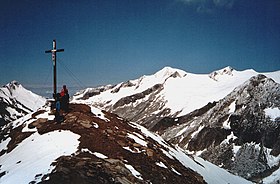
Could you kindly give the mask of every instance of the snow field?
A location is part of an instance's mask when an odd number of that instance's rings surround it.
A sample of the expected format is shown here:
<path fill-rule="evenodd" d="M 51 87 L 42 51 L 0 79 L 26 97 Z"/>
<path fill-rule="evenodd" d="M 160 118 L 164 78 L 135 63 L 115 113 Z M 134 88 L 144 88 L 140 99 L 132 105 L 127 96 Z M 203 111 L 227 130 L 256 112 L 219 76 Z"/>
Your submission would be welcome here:
<path fill-rule="evenodd" d="M 37 132 L 28 137 L 9 153 L 4 154 L 0 157 L 0 161 L 1 165 L 0 172 L 6 172 L 6 174 L 0 178 L 0 183 L 18 183 L 19 181 L 22 183 L 28 183 L 34 180 L 40 181 L 43 175 L 51 172 L 53 168 L 50 164 L 55 161 L 58 157 L 65 155 L 70 155 L 76 152 L 79 144 L 79 140 L 80 136 L 69 131 L 54 131 L 41 135 L 37 133 Z M 34 177 L 39 174 L 43 174 L 39 177 Z"/>

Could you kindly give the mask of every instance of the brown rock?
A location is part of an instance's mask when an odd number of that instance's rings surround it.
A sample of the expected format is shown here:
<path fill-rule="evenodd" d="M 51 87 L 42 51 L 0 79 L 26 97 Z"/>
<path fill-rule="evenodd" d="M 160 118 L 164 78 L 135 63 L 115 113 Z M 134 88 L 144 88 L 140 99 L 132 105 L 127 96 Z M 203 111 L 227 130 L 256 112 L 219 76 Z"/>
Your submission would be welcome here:
<path fill-rule="evenodd" d="M 83 127 L 87 128 L 91 128 L 93 126 L 91 124 L 87 122 L 81 121 L 80 123 Z"/>
<path fill-rule="evenodd" d="M 143 147 L 141 145 L 137 143 L 133 143 L 133 146 L 139 148 Z"/>
<path fill-rule="evenodd" d="M 150 158 L 151 157 L 155 154 L 154 153 L 152 149 L 147 149 L 146 152 L 147 150 L 147 154 Z"/>
<path fill-rule="evenodd" d="M 121 140 L 118 140 L 117 143 L 121 146 L 123 147 L 126 146 L 126 143 Z"/>
<path fill-rule="evenodd" d="M 32 128 L 31 129 L 36 127 L 39 128 L 43 126 L 40 124 L 45 123 L 49 120 L 46 118 L 40 118 L 38 119 L 30 124 L 29 123 L 28 128 Z"/>
<path fill-rule="evenodd" d="M 113 134 L 113 131 L 110 129 L 105 130 L 108 132 L 106 133 Z"/>

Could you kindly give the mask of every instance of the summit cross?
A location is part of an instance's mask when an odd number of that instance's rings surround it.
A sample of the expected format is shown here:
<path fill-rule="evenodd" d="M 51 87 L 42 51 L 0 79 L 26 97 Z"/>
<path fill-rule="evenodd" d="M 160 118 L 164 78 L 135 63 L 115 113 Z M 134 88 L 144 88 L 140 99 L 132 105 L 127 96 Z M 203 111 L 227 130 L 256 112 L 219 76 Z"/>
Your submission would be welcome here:
<path fill-rule="evenodd" d="M 44 52 L 47 53 L 52 53 L 53 69 L 53 91 L 54 89 L 53 94 L 54 99 L 56 97 L 57 89 L 57 81 L 56 66 L 56 53 L 58 52 L 62 52 L 65 50 L 63 49 L 56 49 L 56 40 L 53 40 L 53 48 L 52 50 L 48 50 Z"/>

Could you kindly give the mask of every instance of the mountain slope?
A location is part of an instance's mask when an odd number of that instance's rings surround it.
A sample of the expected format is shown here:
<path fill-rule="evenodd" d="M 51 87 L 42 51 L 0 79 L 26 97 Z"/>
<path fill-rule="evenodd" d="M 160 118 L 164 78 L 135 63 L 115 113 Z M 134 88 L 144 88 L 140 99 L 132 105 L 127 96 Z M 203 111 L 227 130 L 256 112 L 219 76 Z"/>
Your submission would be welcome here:
<path fill-rule="evenodd" d="M 189 114 L 178 118 L 167 118 L 159 122 L 154 130 L 161 132 L 164 139 L 176 144 L 192 153 L 196 153 L 211 162 L 241 176 L 258 182 L 278 169 L 280 165 L 280 149 L 279 145 L 280 141 L 280 85 L 271 79 L 261 75 L 257 75 L 238 87 L 231 93 L 221 100 Z M 168 124 L 170 127 L 162 126 Z M 276 178 L 280 178 L 279 173 Z"/>
<path fill-rule="evenodd" d="M 113 114 L 82 104 L 70 104 L 70 112 L 63 115 L 65 120 L 61 123 L 57 123 L 53 122 L 54 116 L 48 108 L 44 108 L 37 112 L 26 116 L 2 127 L 0 146 L 1 150 L 0 163 L 0 183 L 12 183 L 20 181 L 24 183 L 126 183 L 210 183 L 216 184 L 223 183 L 251 183 L 241 178 L 233 175 L 196 156 L 192 157 L 186 155 L 180 148 L 171 146 L 167 143 L 159 136 L 150 132 L 145 128 L 139 125 L 124 120 Z"/>
<path fill-rule="evenodd" d="M 46 99 L 35 94 L 30 91 L 26 90 L 22 85 L 15 81 L 12 81 L 12 82 L 0 88 L 0 126 L 4 125 L 7 123 L 17 119 L 33 111 L 35 111 L 46 103 Z"/>

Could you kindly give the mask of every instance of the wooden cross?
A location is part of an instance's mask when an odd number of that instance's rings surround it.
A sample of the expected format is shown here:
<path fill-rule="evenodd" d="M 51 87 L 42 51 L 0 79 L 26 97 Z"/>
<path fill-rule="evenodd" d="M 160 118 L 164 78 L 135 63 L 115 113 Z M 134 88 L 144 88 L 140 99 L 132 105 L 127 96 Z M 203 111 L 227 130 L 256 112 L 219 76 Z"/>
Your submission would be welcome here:
<path fill-rule="evenodd" d="M 48 50 L 44 52 L 47 53 L 52 53 L 53 69 L 53 88 L 54 92 L 53 95 L 54 99 L 56 97 L 57 89 L 57 82 L 56 67 L 56 52 L 62 52 L 65 50 L 63 49 L 56 49 L 56 40 L 53 40 L 53 48 L 52 50 Z"/>

